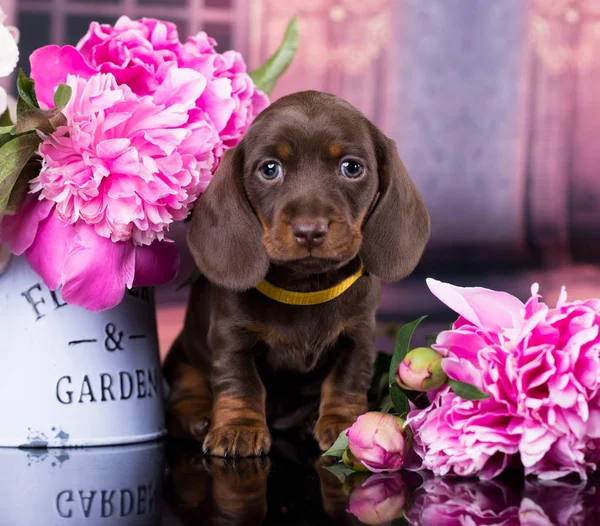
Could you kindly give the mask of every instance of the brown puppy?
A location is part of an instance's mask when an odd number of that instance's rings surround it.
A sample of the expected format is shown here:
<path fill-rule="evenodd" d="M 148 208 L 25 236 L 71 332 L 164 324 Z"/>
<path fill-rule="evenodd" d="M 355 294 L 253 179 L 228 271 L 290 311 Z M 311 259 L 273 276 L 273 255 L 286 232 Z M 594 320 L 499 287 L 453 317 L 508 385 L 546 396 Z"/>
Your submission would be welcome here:
<path fill-rule="evenodd" d="M 375 315 L 379 297 L 379 278 L 392 282 L 408 275 L 417 265 L 429 235 L 429 216 L 420 195 L 407 174 L 394 145 L 365 116 L 348 103 L 330 94 L 308 91 L 281 98 L 258 116 L 238 146 L 226 152 L 213 180 L 195 208 L 187 240 L 203 278 L 193 286 L 184 328 L 171 350 L 165 364 L 165 376 L 172 389 L 168 406 L 168 426 L 172 435 L 204 440 L 204 449 L 214 455 L 251 456 L 269 452 L 271 442 L 268 425 L 279 430 L 297 426 L 318 412 L 314 435 L 323 451 L 368 408 L 366 395 L 370 382 L 374 357 Z M 362 266 L 367 272 L 346 291 L 327 302 L 310 305 L 285 304 L 264 295 L 255 288 L 262 279 L 284 290 L 304 293 L 328 289 L 359 273 Z"/>

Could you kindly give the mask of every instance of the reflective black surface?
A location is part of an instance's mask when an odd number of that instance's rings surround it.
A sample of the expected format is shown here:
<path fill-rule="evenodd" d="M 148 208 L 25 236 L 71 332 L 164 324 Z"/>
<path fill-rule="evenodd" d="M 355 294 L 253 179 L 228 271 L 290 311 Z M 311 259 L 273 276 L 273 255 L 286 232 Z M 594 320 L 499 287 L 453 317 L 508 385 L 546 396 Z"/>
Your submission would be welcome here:
<path fill-rule="evenodd" d="M 0 503 L 0 525 L 118 525 L 133 526 L 234 525 L 309 525 L 350 524 L 477 525 L 600 525 L 600 474 L 592 475 L 587 482 L 572 480 L 548 482 L 525 478 L 518 472 L 509 473 L 493 481 L 437 478 L 427 473 L 420 474 L 407 472 L 385 476 L 333 474 L 326 469 L 314 444 L 291 437 L 277 437 L 269 458 L 223 459 L 203 456 L 199 444 L 175 441 L 127 446 L 60 450 L 34 450 L 0 449 L 1 482 Z"/>

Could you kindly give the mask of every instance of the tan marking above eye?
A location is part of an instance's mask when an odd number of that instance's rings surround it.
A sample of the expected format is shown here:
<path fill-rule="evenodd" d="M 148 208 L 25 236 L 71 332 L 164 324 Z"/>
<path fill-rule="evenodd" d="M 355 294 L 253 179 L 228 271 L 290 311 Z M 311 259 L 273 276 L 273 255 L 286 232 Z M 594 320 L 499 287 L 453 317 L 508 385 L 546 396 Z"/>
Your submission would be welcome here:
<path fill-rule="evenodd" d="M 329 146 L 328 150 L 330 155 L 335 158 L 340 156 L 343 152 L 343 148 L 342 144 L 336 141 L 337 142 L 332 142 Z"/>
<path fill-rule="evenodd" d="M 284 143 L 276 145 L 276 153 L 279 158 L 283 160 L 289 159 L 291 155 L 291 150 L 290 146 Z"/>

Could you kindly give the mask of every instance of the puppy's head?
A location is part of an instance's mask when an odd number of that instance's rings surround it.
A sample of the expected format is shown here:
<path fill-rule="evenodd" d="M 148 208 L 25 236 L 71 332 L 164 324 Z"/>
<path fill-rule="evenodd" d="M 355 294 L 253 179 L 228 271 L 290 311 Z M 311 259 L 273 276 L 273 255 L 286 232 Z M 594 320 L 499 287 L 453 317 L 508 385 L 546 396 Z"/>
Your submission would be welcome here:
<path fill-rule="evenodd" d="M 194 210 L 188 240 L 192 253 L 201 272 L 214 283 L 233 290 L 246 290 L 256 285 L 266 274 L 270 264 L 284 265 L 301 274 L 325 272 L 342 266 L 359 255 L 367 271 L 389 282 L 403 278 L 413 270 L 419 260 L 429 235 L 429 216 L 419 193 L 409 178 L 392 141 L 384 136 L 363 114 L 346 102 L 332 95 L 311 91 L 293 94 L 278 100 L 257 117 L 238 146 L 226 152 L 212 181 Z"/>

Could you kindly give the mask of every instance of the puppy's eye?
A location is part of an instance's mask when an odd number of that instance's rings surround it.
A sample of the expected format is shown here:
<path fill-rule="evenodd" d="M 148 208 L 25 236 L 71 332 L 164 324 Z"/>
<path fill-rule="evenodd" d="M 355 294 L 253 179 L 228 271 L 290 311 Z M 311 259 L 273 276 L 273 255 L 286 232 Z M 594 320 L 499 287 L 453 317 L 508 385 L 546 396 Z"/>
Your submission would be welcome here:
<path fill-rule="evenodd" d="M 341 171 L 344 176 L 350 178 L 357 178 L 361 176 L 363 172 L 363 168 L 361 164 L 356 161 L 352 160 L 346 160 L 341 165 Z"/>
<path fill-rule="evenodd" d="M 282 173 L 282 168 L 280 164 L 274 161 L 268 161 L 261 166 L 259 170 L 261 175 L 265 179 L 270 180 L 274 180 L 280 177 Z"/>

